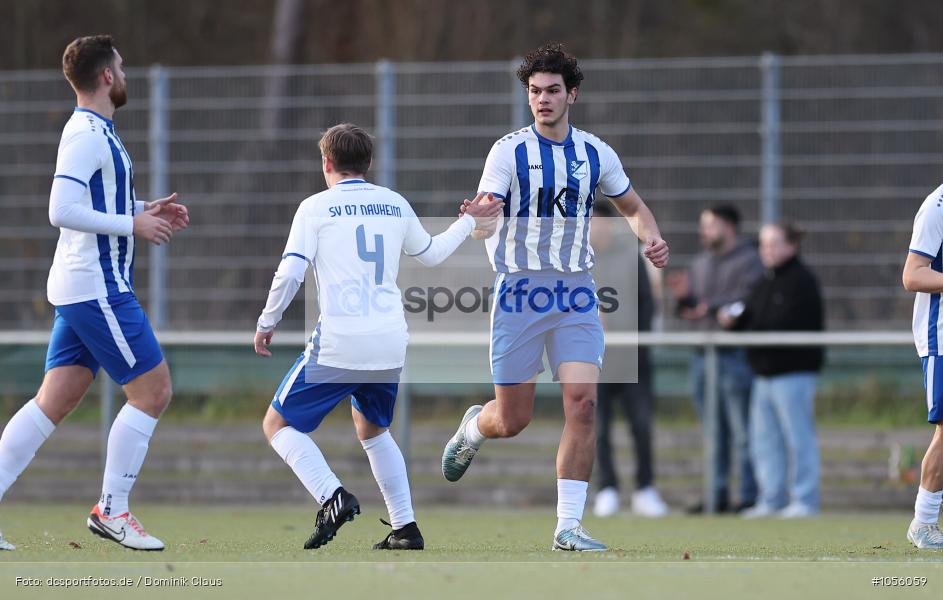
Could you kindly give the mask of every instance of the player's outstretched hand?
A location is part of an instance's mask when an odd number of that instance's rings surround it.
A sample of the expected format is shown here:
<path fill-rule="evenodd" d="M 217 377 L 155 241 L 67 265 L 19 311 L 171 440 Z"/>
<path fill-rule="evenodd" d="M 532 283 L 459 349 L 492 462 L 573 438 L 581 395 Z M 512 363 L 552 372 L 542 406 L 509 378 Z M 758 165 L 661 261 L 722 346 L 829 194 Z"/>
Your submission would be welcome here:
<path fill-rule="evenodd" d="M 254 347 L 256 354 L 265 357 L 269 357 L 273 355 L 268 348 L 271 342 L 274 331 L 270 332 L 256 332 L 254 340 Z"/>
<path fill-rule="evenodd" d="M 462 211 L 464 215 L 469 216 L 475 219 L 475 229 L 472 234 L 473 239 L 482 239 L 492 236 L 496 229 L 497 218 L 501 213 L 505 203 L 499 199 L 496 199 L 491 192 L 486 194 L 479 192 L 473 201 L 465 200 L 462 205 Z"/>
<path fill-rule="evenodd" d="M 660 238 L 650 238 L 646 244 L 643 254 L 656 268 L 662 268 L 668 264 L 669 256 L 669 250 L 667 242 Z"/>
<path fill-rule="evenodd" d="M 159 216 L 161 210 L 161 206 L 156 206 L 133 217 L 133 235 L 151 242 L 157 245 L 169 242 L 173 231 L 171 223 Z"/>
<path fill-rule="evenodd" d="M 170 196 L 153 201 L 145 203 L 145 211 L 150 210 L 156 207 L 160 208 L 157 216 L 169 222 L 174 232 L 184 229 L 189 225 L 189 217 L 188 210 L 186 206 L 177 202 L 177 193 L 173 192 Z"/>

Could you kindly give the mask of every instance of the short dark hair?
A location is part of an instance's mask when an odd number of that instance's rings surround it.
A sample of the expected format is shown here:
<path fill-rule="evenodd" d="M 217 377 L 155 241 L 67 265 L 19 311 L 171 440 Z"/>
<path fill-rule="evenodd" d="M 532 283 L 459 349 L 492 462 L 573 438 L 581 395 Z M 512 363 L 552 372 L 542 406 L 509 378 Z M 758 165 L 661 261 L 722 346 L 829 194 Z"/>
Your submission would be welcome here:
<path fill-rule="evenodd" d="M 797 247 L 799 246 L 801 240 L 804 236 L 805 232 L 793 222 L 789 221 L 779 221 L 779 222 L 772 224 L 781 231 L 786 242 Z"/>
<path fill-rule="evenodd" d="M 741 216 L 739 211 L 735 206 L 727 204 L 721 204 L 710 207 L 705 211 L 726 222 L 735 228 L 738 228 L 741 220 Z"/>
<path fill-rule="evenodd" d="M 74 89 L 78 91 L 92 92 L 96 89 L 98 78 L 105 68 L 114 65 L 115 51 L 112 36 L 105 34 L 77 38 L 67 46 L 62 57 L 63 73 Z"/>
<path fill-rule="evenodd" d="M 363 175 L 368 171 L 372 160 L 373 141 L 369 134 L 358 126 L 351 123 L 341 123 L 330 128 L 325 132 L 319 142 L 319 146 L 322 156 L 330 160 L 337 171 Z"/>
<path fill-rule="evenodd" d="M 517 75 L 523 86 L 528 87 L 530 77 L 539 72 L 558 74 L 562 76 L 567 92 L 579 86 L 584 77 L 578 65 L 576 57 L 568 53 L 562 44 L 556 43 L 549 43 L 534 50 L 526 55 L 517 71 Z"/>

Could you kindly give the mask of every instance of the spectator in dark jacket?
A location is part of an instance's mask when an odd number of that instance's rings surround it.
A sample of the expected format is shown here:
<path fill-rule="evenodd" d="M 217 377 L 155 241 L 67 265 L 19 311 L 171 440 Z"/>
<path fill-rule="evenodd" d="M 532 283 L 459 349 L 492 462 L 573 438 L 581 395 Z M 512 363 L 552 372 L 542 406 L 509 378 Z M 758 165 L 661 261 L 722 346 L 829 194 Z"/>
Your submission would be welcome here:
<path fill-rule="evenodd" d="M 719 330 L 718 315 L 722 307 L 744 301 L 763 274 L 763 268 L 754 243 L 739 235 L 740 214 L 734 206 L 720 205 L 703 211 L 700 216 L 699 233 L 704 250 L 694 258 L 688 271 L 669 274 L 668 285 L 676 299 L 678 316 L 686 321 L 686 328 L 705 331 Z M 757 490 L 749 449 L 749 412 L 752 375 L 743 348 L 723 348 L 718 351 L 717 394 L 718 401 L 714 417 L 716 424 L 712 460 L 716 475 L 713 492 L 713 501 L 718 512 L 739 511 L 754 506 Z M 706 392 L 705 357 L 703 351 L 696 351 L 692 358 L 691 373 L 694 406 L 703 419 Z M 730 505 L 728 495 L 732 474 L 733 457 L 735 457 L 739 479 L 739 504 Z M 703 512 L 704 504 L 689 507 L 689 512 Z"/>
<path fill-rule="evenodd" d="M 814 417 L 814 399 L 818 373 L 823 363 L 822 347 L 752 347 L 748 352 L 749 363 L 755 375 L 751 397 L 751 453 L 759 487 L 758 504 L 742 515 L 749 518 L 773 516 L 792 518 L 813 516 L 819 512 L 819 456 Z M 722 312 L 721 319 L 726 325 L 749 331 L 820 331 L 824 329 L 823 307 L 818 280 L 798 257 L 800 233 L 790 224 L 764 225 L 760 237 L 760 255 L 766 270 L 766 276 L 751 294 L 741 315 L 736 319 L 730 314 L 739 312 L 736 308 Z"/>

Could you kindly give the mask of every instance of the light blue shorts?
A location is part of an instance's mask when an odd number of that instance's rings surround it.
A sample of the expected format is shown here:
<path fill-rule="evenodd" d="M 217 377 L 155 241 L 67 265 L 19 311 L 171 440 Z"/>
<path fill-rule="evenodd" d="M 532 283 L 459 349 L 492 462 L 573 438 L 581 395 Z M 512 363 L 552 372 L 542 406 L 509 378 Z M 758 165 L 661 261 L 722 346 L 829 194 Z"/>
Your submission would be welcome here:
<path fill-rule="evenodd" d="M 586 362 L 602 368 L 605 344 L 594 280 L 589 272 L 570 273 L 537 271 L 523 271 L 511 274 L 499 273 L 495 283 L 495 293 L 492 310 L 490 358 L 493 380 L 496 385 L 513 385 L 526 382 L 543 371 L 543 355 L 546 351 L 554 381 L 558 379 L 559 364 L 566 362 Z"/>

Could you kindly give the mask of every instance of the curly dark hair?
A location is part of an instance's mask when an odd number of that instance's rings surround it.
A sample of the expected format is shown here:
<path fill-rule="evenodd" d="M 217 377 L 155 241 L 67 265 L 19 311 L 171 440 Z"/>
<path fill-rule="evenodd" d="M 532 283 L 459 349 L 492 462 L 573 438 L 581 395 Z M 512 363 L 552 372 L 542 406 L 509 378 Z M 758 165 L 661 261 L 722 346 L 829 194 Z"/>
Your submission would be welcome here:
<path fill-rule="evenodd" d="M 524 87 L 528 86 L 530 77 L 536 73 L 542 72 L 561 75 L 567 91 L 578 88 L 584 77 L 578 65 L 576 57 L 568 53 L 561 43 L 548 43 L 527 54 L 517 71 L 517 75 Z"/>

